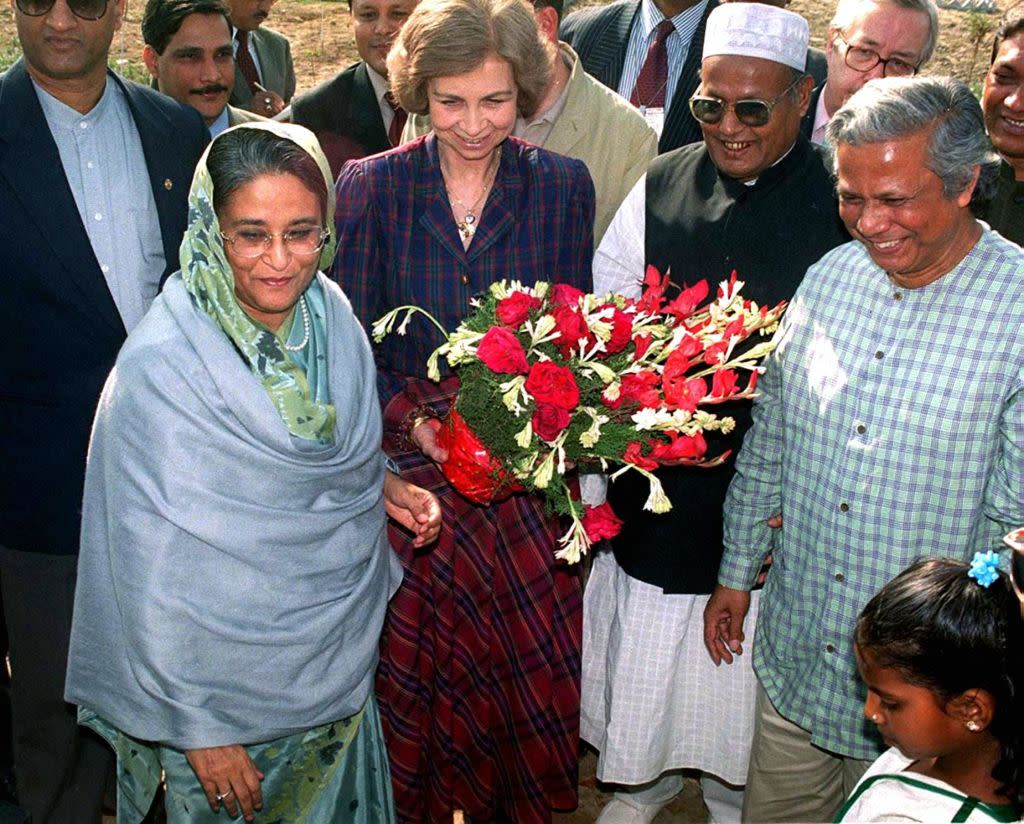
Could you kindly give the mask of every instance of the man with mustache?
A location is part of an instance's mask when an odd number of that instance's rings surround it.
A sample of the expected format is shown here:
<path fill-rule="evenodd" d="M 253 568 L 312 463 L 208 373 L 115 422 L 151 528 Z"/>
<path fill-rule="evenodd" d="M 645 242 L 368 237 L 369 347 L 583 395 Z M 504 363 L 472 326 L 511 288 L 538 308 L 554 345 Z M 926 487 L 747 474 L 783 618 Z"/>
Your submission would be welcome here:
<path fill-rule="evenodd" d="M 307 127 L 316 134 L 329 161 L 333 175 L 337 175 L 346 161 L 382 152 L 400 143 L 407 116 L 390 95 L 388 88 L 386 57 L 401 28 L 416 5 L 417 0 L 349 0 L 349 9 L 356 46 L 361 60 L 295 100 L 292 106 L 292 122 Z"/>
<path fill-rule="evenodd" d="M 227 7 L 219 0 L 148 0 L 142 22 L 142 31 L 144 42 L 143 59 L 159 91 L 198 110 L 213 138 L 229 126 L 260 119 L 258 115 L 227 105 L 234 79 L 234 61 Z"/>
<path fill-rule="evenodd" d="M 235 58 L 235 78 L 230 103 L 268 117 L 279 114 L 295 93 L 296 83 L 289 41 L 280 33 L 262 26 L 276 0 L 227 0 Z"/>

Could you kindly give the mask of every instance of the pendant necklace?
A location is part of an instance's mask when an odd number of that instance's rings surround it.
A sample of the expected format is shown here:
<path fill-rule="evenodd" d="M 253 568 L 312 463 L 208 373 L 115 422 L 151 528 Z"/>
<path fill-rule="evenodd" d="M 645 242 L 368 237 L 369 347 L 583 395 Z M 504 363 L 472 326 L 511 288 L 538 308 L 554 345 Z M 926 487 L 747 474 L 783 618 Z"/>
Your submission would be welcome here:
<path fill-rule="evenodd" d="M 445 182 L 445 187 L 450 201 L 460 207 L 464 213 L 462 220 L 456 219 L 456 224 L 464 244 L 468 246 L 478 227 L 479 214 L 478 208 L 482 206 L 484 200 L 495 179 L 498 166 L 497 160 L 501 157 L 496 149 L 490 169 L 485 176 L 485 180 L 477 197 L 471 205 L 467 206 L 452 190 Z"/>

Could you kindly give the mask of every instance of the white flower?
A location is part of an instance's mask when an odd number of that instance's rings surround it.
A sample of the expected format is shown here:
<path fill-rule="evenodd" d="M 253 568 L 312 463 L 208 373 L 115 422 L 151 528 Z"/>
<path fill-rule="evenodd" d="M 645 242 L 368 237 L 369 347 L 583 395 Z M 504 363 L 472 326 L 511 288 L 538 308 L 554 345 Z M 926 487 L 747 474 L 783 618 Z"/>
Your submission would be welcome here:
<path fill-rule="evenodd" d="M 526 409 L 520 402 L 521 397 L 524 403 L 527 402 L 525 387 L 526 378 L 523 376 L 516 376 L 508 381 L 504 382 L 499 385 L 499 389 L 502 393 L 502 401 L 505 407 L 517 417 Z"/>
<path fill-rule="evenodd" d="M 591 417 L 592 425 L 579 436 L 579 442 L 586 448 L 591 448 L 597 444 L 601 436 L 601 426 L 605 423 L 609 422 L 610 418 L 606 415 L 601 414 L 591 407 L 584 407 L 583 411 Z"/>
<path fill-rule="evenodd" d="M 656 476 L 648 472 L 644 471 L 649 481 L 650 489 L 648 498 L 644 505 L 644 509 L 658 514 L 662 514 L 671 510 L 672 506 L 670 501 L 666 494 L 660 481 Z"/>
<path fill-rule="evenodd" d="M 525 449 L 528 448 L 532 440 L 533 435 L 532 420 L 527 422 L 526 426 L 515 436 L 515 441 L 520 447 Z"/>
<path fill-rule="evenodd" d="M 555 453 L 552 451 L 546 455 L 541 464 L 534 473 L 533 478 L 534 485 L 539 489 L 543 489 L 547 488 L 552 479 L 554 471 L 554 463 Z"/>
<path fill-rule="evenodd" d="M 672 422 L 672 415 L 668 410 L 660 409 L 643 408 L 632 414 L 631 419 L 635 425 L 635 429 L 639 431 L 652 430 L 664 427 Z"/>

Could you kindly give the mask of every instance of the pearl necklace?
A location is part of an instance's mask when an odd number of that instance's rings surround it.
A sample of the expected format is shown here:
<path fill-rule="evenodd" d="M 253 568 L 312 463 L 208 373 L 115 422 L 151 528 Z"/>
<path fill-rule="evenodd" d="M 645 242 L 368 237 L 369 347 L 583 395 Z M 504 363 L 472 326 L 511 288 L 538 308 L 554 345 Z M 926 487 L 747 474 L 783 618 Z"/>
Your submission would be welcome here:
<path fill-rule="evenodd" d="M 302 340 L 299 344 L 293 345 L 286 343 L 283 344 L 286 350 L 292 352 L 298 352 L 303 350 L 308 343 L 310 335 L 310 322 L 309 311 L 307 307 L 304 295 L 300 299 L 299 304 L 301 311 L 304 330 L 304 336 Z"/>

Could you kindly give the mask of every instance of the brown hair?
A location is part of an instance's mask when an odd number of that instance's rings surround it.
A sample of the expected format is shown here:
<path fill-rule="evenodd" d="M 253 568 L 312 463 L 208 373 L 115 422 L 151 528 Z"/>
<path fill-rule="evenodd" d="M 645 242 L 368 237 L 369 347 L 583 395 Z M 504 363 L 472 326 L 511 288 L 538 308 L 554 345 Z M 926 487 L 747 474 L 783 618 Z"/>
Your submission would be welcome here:
<path fill-rule="evenodd" d="M 421 0 L 404 26 L 388 58 L 388 71 L 392 90 L 401 105 L 409 112 L 424 114 L 428 111 L 427 85 L 430 80 L 462 74 L 476 69 L 492 54 L 510 63 L 518 94 L 517 105 L 520 114 L 533 114 L 549 83 L 554 46 L 543 38 L 538 29 L 531 6 L 522 0 Z"/>

